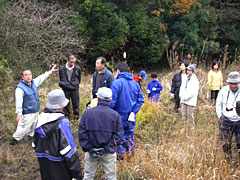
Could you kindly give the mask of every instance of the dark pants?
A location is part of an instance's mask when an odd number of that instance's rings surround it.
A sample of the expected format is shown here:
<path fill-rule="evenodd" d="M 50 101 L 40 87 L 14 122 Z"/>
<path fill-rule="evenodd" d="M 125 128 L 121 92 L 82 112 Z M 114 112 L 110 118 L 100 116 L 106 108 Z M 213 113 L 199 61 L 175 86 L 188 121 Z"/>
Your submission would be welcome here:
<path fill-rule="evenodd" d="M 175 92 L 174 95 L 174 102 L 175 100 L 174 110 L 178 110 L 180 107 L 180 103 L 179 92 Z"/>
<path fill-rule="evenodd" d="M 211 90 L 211 100 L 216 100 L 218 95 L 219 90 Z"/>
<path fill-rule="evenodd" d="M 222 116 L 219 120 L 219 126 L 220 130 L 221 140 L 223 144 L 223 148 L 224 152 L 230 155 L 232 154 L 232 139 L 234 133 L 237 145 L 238 153 L 240 153 L 240 121 L 231 121 L 227 118 L 224 116 Z"/>
<path fill-rule="evenodd" d="M 77 90 L 63 90 L 65 94 L 65 96 L 70 102 L 70 98 L 71 99 L 73 107 L 73 111 L 75 116 L 79 116 L 79 89 L 75 89 Z M 65 107 L 64 107 L 63 111 L 67 117 L 68 115 L 69 117 L 70 112 L 69 107 L 70 107 L 70 103 L 68 103 L 69 104 Z"/>

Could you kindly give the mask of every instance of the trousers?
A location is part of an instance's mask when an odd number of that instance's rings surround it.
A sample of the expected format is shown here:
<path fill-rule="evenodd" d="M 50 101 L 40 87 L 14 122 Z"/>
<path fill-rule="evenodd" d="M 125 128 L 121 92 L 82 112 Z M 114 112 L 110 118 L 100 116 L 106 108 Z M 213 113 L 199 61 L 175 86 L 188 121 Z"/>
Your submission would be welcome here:
<path fill-rule="evenodd" d="M 16 131 L 13 135 L 13 138 L 17 140 L 18 141 L 22 139 L 27 135 L 32 137 L 34 134 L 35 125 L 38 118 L 39 112 L 35 112 L 37 113 L 26 114 L 19 120 Z"/>
<path fill-rule="evenodd" d="M 93 180 L 95 176 L 95 174 L 100 163 L 102 163 L 104 174 L 105 172 L 105 179 L 114 180 L 118 179 L 117 178 L 116 167 L 116 153 L 113 154 L 107 153 L 106 154 L 104 157 L 92 158 L 88 152 L 85 153 L 84 164 L 84 180 Z"/>
<path fill-rule="evenodd" d="M 188 104 L 181 103 L 181 107 L 182 119 L 185 124 L 187 122 L 192 124 L 194 125 L 195 124 L 194 119 L 193 110 L 194 112 L 194 106 L 186 105 Z"/>
<path fill-rule="evenodd" d="M 73 111 L 74 115 L 79 116 L 79 100 L 80 102 L 79 95 L 79 89 L 76 89 L 72 90 L 63 90 L 65 95 L 65 96 L 69 101 L 68 105 L 64 107 L 63 111 L 67 117 L 68 115 L 69 117 L 70 111 L 70 100 L 71 98 L 73 109 Z"/>

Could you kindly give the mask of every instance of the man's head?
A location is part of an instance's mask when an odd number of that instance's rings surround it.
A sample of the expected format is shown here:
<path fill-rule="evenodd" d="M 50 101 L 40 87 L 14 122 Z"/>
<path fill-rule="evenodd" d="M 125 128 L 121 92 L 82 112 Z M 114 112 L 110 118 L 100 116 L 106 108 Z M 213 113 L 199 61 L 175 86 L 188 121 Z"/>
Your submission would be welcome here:
<path fill-rule="evenodd" d="M 154 71 L 151 75 L 152 81 L 156 81 L 157 79 L 157 73 L 155 72 Z"/>
<path fill-rule="evenodd" d="M 230 72 L 228 76 L 228 79 L 226 81 L 228 84 L 231 90 L 231 91 L 235 93 L 238 89 L 240 85 L 240 76 L 238 72 Z"/>
<path fill-rule="evenodd" d="M 102 71 L 104 68 L 106 63 L 106 59 L 103 57 L 98 57 L 96 60 L 95 67 L 96 65 L 96 70 L 98 71 Z"/>
<path fill-rule="evenodd" d="M 196 68 L 196 64 L 192 64 L 188 66 L 187 69 L 187 73 L 190 77 L 193 73 L 194 71 L 195 73 Z"/>
<path fill-rule="evenodd" d="M 56 90 L 52 90 L 48 95 L 48 101 L 46 106 L 48 107 L 46 108 L 53 109 L 60 109 L 66 106 L 69 102 L 68 98 L 67 100 L 63 91 L 64 90 L 58 89 L 54 89 Z"/>
<path fill-rule="evenodd" d="M 139 74 L 138 78 L 141 80 L 143 79 L 147 79 L 146 74 L 146 72 L 144 71 L 140 71 Z"/>
<path fill-rule="evenodd" d="M 27 70 L 23 70 L 21 73 L 21 76 L 22 80 L 23 80 L 28 83 L 30 83 L 32 80 L 32 74 L 30 70 L 29 69 L 25 69 Z"/>
<path fill-rule="evenodd" d="M 72 55 L 69 55 L 67 59 L 67 64 L 69 68 L 70 66 L 70 68 L 74 66 L 72 65 L 74 65 L 76 61 L 76 57 Z"/>
<path fill-rule="evenodd" d="M 117 73 L 118 74 L 121 72 L 128 72 L 128 65 L 124 62 L 122 61 L 118 63 L 117 64 L 114 69 L 115 69 L 115 70 Z"/>
<path fill-rule="evenodd" d="M 104 87 L 102 87 L 98 89 L 97 96 L 98 100 L 106 101 L 110 102 L 112 98 L 112 90 L 110 88 Z"/>

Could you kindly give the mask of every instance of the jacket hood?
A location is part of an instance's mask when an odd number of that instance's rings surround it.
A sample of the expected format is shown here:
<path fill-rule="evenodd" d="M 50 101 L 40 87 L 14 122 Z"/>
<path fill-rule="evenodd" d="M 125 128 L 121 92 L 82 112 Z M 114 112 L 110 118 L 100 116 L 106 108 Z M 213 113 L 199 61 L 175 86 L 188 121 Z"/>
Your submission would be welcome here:
<path fill-rule="evenodd" d="M 133 79 L 133 75 L 129 73 L 125 72 L 120 72 L 117 77 L 117 79 L 122 78 L 124 78 L 128 80 L 132 80 Z"/>
<path fill-rule="evenodd" d="M 39 133 L 41 136 L 41 138 L 46 138 L 50 136 L 58 126 L 60 122 L 64 117 L 65 119 L 64 113 L 60 111 L 56 110 L 50 110 L 46 108 L 45 108 L 44 112 L 39 115 L 37 123 L 35 130 L 35 133 Z"/>

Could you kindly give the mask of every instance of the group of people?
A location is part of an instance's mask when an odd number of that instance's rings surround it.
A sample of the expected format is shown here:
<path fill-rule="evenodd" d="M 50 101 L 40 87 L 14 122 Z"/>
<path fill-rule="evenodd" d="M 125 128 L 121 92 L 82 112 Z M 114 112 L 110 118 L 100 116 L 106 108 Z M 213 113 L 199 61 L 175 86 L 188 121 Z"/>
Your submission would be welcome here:
<path fill-rule="evenodd" d="M 211 95 L 210 98 L 210 102 L 216 106 L 216 111 L 219 121 L 219 127 L 221 139 L 223 146 L 223 151 L 229 156 L 227 157 L 232 157 L 232 137 L 234 133 L 235 135 L 239 156 L 240 158 L 240 94 L 240 77 L 239 72 L 230 72 L 226 81 L 227 85 L 223 87 L 223 76 L 220 69 L 220 62 L 215 60 L 212 64 L 212 67 L 208 74 L 208 84 Z M 173 80 L 172 78 L 171 96 L 174 97 L 175 103 L 174 109 L 176 113 L 181 107 L 182 119 L 185 124 L 187 122 L 193 125 L 195 124 L 194 120 L 193 111 L 197 103 L 197 99 L 199 88 L 199 81 L 194 73 L 196 69 L 196 65 L 194 64 L 189 65 L 188 60 L 183 60 L 180 64 L 180 71 L 174 75 Z"/>
<path fill-rule="evenodd" d="M 58 71 L 55 64 L 51 70 L 32 80 L 32 74 L 30 70 L 23 70 L 21 74 L 21 79 L 15 90 L 17 120 L 18 124 L 16 131 L 13 135 L 12 145 L 16 144 L 25 137 L 32 137 L 32 146 L 36 153 L 39 162 L 42 179 L 83 179 L 80 163 L 69 120 L 70 110 L 69 111 L 70 102 L 72 102 L 74 117 L 75 121 L 79 119 L 79 86 L 81 79 L 81 68 L 75 64 L 76 58 L 72 55 L 67 58 L 67 62 L 60 68 L 59 73 L 60 80 L 59 85 L 62 89 L 55 89 L 48 94 L 48 101 L 43 111 L 39 116 L 40 104 L 37 88 L 44 81 L 54 72 Z M 138 74 L 134 76 L 128 72 L 128 65 L 124 62 L 119 62 L 114 69 L 116 73 L 116 80 L 111 72 L 105 66 L 107 60 L 103 57 L 97 57 L 95 65 L 96 69 L 93 75 L 92 94 L 92 99 L 96 98 L 97 103 L 96 107 L 92 106 L 85 111 L 81 117 L 78 129 L 78 135 L 79 143 L 85 153 L 84 162 L 84 179 L 94 179 L 95 174 L 99 164 L 101 162 L 107 179 L 116 179 L 116 159 L 132 158 L 136 146 L 134 142 L 134 133 L 136 121 L 136 115 L 145 101 L 141 89 L 141 80 L 146 79 L 146 72 L 141 70 Z M 217 62 L 209 73 L 209 88 L 211 91 L 211 101 L 213 102 L 217 99 L 216 104 L 217 114 L 219 118 L 222 141 L 225 142 L 224 147 L 224 151 L 230 153 L 232 132 L 235 132 L 238 148 L 240 152 L 240 119 L 238 107 L 240 104 L 240 80 L 239 73 L 235 72 L 230 73 L 227 81 L 229 85 L 222 88 L 222 76 Z M 171 96 L 174 97 L 175 103 L 174 108 L 176 112 L 181 106 L 182 118 L 184 122 L 189 122 L 194 125 L 193 110 L 197 103 L 197 99 L 199 87 L 199 82 L 195 74 L 196 64 L 189 65 L 187 60 L 180 62 L 180 72 L 174 75 L 172 81 Z M 158 102 L 159 97 L 162 86 L 157 77 L 157 73 L 151 73 L 151 80 L 148 84 L 146 91 L 150 100 Z M 220 78 L 217 84 L 215 78 Z"/>

